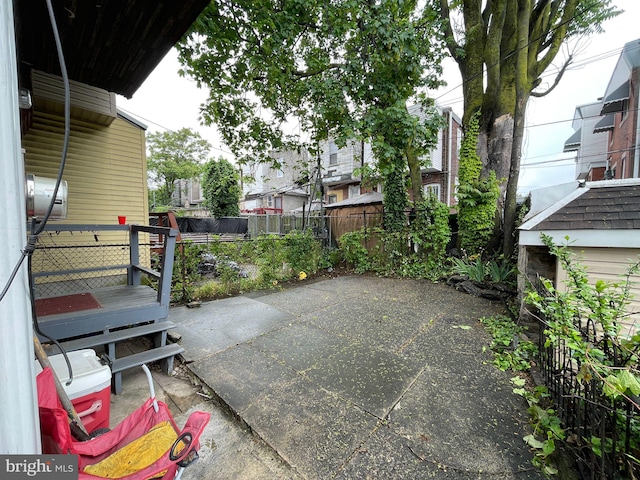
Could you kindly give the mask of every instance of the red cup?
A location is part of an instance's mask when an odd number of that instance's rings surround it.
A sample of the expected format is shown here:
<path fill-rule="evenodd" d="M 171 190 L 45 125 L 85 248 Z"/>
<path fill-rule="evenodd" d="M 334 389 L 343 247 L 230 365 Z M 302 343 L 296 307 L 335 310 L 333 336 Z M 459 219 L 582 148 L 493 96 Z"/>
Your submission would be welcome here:
<path fill-rule="evenodd" d="M 122 225 L 126 224 L 126 216 L 118 216 L 118 222 L 121 226 Z"/>

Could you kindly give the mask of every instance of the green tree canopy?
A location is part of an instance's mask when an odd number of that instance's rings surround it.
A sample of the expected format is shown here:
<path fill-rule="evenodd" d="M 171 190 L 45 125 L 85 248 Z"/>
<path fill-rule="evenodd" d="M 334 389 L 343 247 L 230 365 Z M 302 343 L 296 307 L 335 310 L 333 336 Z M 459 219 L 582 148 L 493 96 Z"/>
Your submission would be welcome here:
<path fill-rule="evenodd" d="M 222 157 L 217 160 L 211 159 L 205 166 L 202 183 L 203 193 L 205 203 L 213 217 L 238 216 L 240 212 L 239 207 L 239 202 L 242 194 L 239 173 L 230 162 Z"/>
<path fill-rule="evenodd" d="M 556 77 L 546 91 L 541 91 L 543 74 L 549 70 L 564 45 L 571 39 L 601 31 L 602 22 L 618 14 L 610 0 L 496 0 L 489 1 L 431 0 L 432 7 L 438 11 L 442 20 L 448 49 L 459 67 L 462 78 L 464 105 L 463 124 L 467 126 L 474 113 L 479 112 L 478 151 L 481 157 L 484 177 L 494 171 L 498 179 L 508 179 L 503 183 L 504 225 L 503 253 L 508 256 L 513 252 L 516 214 L 516 199 L 526 108 L 530 96 L 543 96 L 550 92 L 558 83 L 563 73 L 572 60 L 571 54 L 564 60 L 564 64 L 556 70 Z"/>
<path fill-rule="evenodd" d="M 209 89 L 209 97 L 201 109 L 204 123 L 217 125 L 224 140 L 239 160 L 261 158 L 268 162 L 268 152 L 293 148 L 301 139 L 284 133 L 283 125 L 290 121 L 312 137 L 306 147 L 313 153 L 320 141 L 333 137 L 340 146 L 348 139 L 370 140 L 382 175 L 401 170 L 419 174 L 420 158 L 436 143 L 437 129 L 432 122 L 419 121 L 407 111 L 407 104 L 419 101 L 420 88 L 439 86 L 442 45 L 436 40 L 436 13 L 416 0 L 383 0 L 372 2 L 309 0 L 245 0 L 217 1 L 213 0 L 200 16 L 179 46 L 183 72 Z M 412 185 L 417 195 L 421 195 L 421 185 Z"/>
<path fill-rule="evenodd" d="M 152 133 L 147 136 L 148 155 L 147 166 L 150 180 L 159 185 L 162 194 L 170 200 L 175 189 L 176 180 L 197 178 L 202 172 L 203 164 L 207 159 L 211 145 L 196 132 L 188 128 L 184 128 L 178 131 L 171 131 Z"/>

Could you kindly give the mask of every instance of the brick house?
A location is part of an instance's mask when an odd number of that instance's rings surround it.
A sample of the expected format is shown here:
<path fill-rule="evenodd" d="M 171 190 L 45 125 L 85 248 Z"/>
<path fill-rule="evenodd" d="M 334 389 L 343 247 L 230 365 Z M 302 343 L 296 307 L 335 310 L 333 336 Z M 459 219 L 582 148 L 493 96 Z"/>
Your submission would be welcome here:
<path fill-rule="evenodd" d="M 640 39 L 625 44 L 602 99 L 594 103 L 577 107 L 575 112 L 573 125 L 575 132 L 565 143 L 564 152 L 577 151 L 576 179 L 590 181 L 635 178 L 640 177 L 640 156 L 638 128 L 638 116 L 640 80 Z"/>
<path fill-rule="evenodd" d="M 353 173 L 356 168 L 373 163 L 374 159 L 371 145 L 366 142 L 350 141 L 340 149 L 332 139 L 321 144 L 320 159 L 322 170 L 322 181 L 325 192 L 325 204 L 331 204 L 343 201 L 371 191 L 364 188 L 361 184 L 361 178 Z M 433 193 L 439 200 L 452 207 L 456 204 L 455 193 L 458 179 L 459 161 L 458 154 L 462 137 L 462 122 L 450 107 L 437 108 L 445 118 L 445 127 L 440 132 L 436 147 L 429 153 L 430 159 L 430 166 L 422 169 L 422 182 L 424 191 Z M 426 115 L 418 104 L 408 108 L 411 113 L 420 117 Z M 381 186 L 379 185 L 372 189 L 381 193 Z"/>

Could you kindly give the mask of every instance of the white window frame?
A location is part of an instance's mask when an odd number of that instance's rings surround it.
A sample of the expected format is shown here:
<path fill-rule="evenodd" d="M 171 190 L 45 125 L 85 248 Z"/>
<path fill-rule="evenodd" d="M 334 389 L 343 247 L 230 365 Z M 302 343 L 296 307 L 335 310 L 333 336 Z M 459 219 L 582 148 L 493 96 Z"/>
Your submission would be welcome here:
<path fill-rule="evenodd" d="M 334 141 L 330 141 L 329 144 L 329 165 L 337 165 L 338 161 L 338 148 Z"/>
<path fill-rule="evenodd" d="M 441 187 L 440 183 L 430 183 L 432 184 L 427 184 L 423 185 L 423 190 L 427 198 L 430 194 L 430 192 L 433 192 L 435 196 L 438 201 L 441 201 Z"/>

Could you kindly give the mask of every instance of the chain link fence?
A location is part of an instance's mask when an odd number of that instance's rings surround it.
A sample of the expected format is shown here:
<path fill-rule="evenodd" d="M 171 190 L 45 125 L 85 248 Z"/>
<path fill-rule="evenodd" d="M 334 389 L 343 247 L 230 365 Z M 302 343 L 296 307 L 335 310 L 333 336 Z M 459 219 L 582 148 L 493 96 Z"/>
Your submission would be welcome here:
<path fill-rule="evenodd" d="M 34 281 L 35 293 L 36 298 L 51 297 L 73 294 L 104 287 L 127 284 L 127 268 L 130 262 L 130 254 L 129 235 L 127 231 L 114 232 L 74 231 L 61 233 L 51 232 L 43 232 L 39 238 L 31 260 L 31 270 Z"/>

